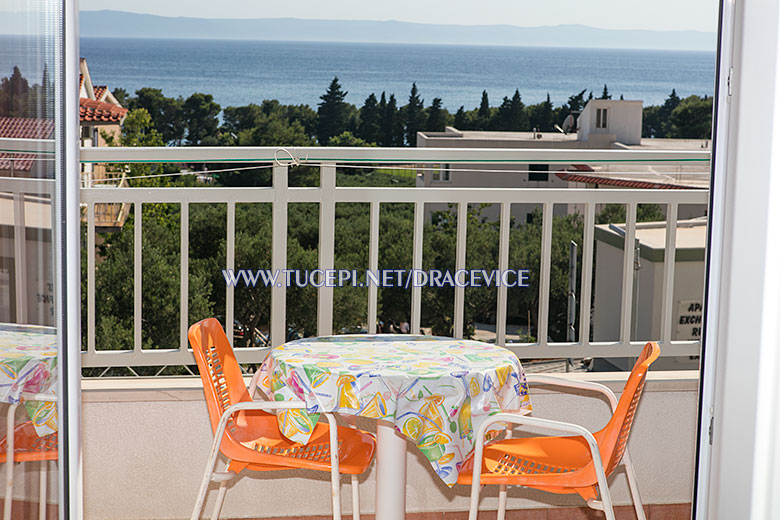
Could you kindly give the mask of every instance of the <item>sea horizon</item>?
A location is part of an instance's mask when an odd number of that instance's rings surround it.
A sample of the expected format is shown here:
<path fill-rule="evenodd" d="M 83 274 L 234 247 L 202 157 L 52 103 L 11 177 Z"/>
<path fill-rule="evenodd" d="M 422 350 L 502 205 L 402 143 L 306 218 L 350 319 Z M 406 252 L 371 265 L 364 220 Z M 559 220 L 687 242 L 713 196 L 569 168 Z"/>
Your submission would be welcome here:
<path fill-rule="evenodd" d="M 399 106 L 406 104 L 412 83 L 416 83 L 427 107 L 435 97 L 441 98 L 444 107 L 454 113 L 462 105 L 467 111 L 479 106 L 482 91 L 487 90 L 491 106 L 498 106 L 517 89 L 526 105 L 540 103 L 548 94 L 556 107 L 584 89 L 598 97 L 606 83 L 613 99 L 640 99 L 645 106 L 662 104 L 674 88 L 681 98 L 692 94 L 710 96 L 714 93 L 715 53 L 707 51 L 687 51 L 499 45 L 366 43 L 225 39 L 143 38 L 81 37 L 81 55 L 86 58 L 94 84 L 124 89 L 130 94 L 143 87 L 160 88 L 166 96 L 185 98 L 196 92 L 211 94 L 222 107 L 258 104 L 267 99 L 275 99 L 284 104 L 305 104 L 315 108 L 333 77 L 337 76 L 347 94 L 346 101 L 360 107 L 369 93 L 395 95 Z M 13 49 L 0 49 L 0 78 L 10 74 Z M 22 69 L 23 75 L 38 83 L 39 72 Z"/>

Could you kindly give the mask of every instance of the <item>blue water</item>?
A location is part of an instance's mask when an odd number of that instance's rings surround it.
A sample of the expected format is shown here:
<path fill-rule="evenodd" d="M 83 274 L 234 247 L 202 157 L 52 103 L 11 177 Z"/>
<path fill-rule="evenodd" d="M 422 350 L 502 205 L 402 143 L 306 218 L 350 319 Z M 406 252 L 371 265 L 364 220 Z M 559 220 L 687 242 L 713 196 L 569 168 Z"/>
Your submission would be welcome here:
<path fill-rule="evenodd" d="M 597 97 L 606 83 L 613 98 L 640 99 L 647 105 L 662 103 L 674 87 L 680 96 L 712 94 L 714 90 L 715 53 L 707 52 L 476 46 L 240 41 L 82 38 L 81 55 L 87 59 L 94 83 L 124 88 L 131 93 L 144 86 L 159 88 L 168 96 L 187 96 L 194 92 L 211 93 L 222 106 L 237 106 L 276 98 L 282 103 L 315 105 L 335 74 L 347 92 L 347 101 L 359 105 L 372 92 L 395 93 L 400 105 L 406 103 L 412 81 L 416 82 L 427 106 L 434 97 L 442 97 L 444 106 L 453 111 L 463 104 L 468 110 L 479 105 L 482 90 L 487 90 L 492 105 L 496 106 L 518 88 L 526 104 L 541 102 L 548 92 L 556 105 L 564 103 L 569 96 L 583 89 L 592 90 Z M 0 68 L 0 76 L 8 75 Z"/>

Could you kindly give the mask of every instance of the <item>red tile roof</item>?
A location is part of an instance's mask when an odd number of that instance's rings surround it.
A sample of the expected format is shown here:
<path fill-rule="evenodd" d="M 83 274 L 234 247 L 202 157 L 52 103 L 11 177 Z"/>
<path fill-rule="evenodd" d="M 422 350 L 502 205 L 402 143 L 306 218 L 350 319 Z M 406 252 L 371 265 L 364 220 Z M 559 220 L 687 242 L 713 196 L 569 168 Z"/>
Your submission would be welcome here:
<path fill-rule="evenodd" d="M 32 139 L 48 139 L 52 137 L 54 129 L 54 121 L 50 119 L 22 118 L 0 117 L 0 137 L 9 138 Z M 14 171 L 30 171 L 36 159 L 36 154 L 14 154 L 13 167 Z M 11 170 L 11 154 L 0 152 L 0 170 Z"/>
<path fill-rule="evenodd" d="M 590 184 L 610 186 L 616 186 L 624 188 L 645 189 L 695 189 L 695 187 L 666 183 L 603 177 L 595 175 L 581 174 L 565 172 L 557 172 L 556 175 L 563 180 Z"/>
<path fill-rule="evenodd" d="M 104 98 L 108 91 L 108 87 L 106 86 L 95 86 L 93 87 L 95 98 L 96 100 L 100 101 L 104 101 Z"/>
<path fill-rule="evenodd" d="M 80 98 L 80 122 L 89 122 L 98 124 L 103 123 L 121 123 L 128 111 L 128 109 L 102 101 L 92 100 L 85 98 Z"/>

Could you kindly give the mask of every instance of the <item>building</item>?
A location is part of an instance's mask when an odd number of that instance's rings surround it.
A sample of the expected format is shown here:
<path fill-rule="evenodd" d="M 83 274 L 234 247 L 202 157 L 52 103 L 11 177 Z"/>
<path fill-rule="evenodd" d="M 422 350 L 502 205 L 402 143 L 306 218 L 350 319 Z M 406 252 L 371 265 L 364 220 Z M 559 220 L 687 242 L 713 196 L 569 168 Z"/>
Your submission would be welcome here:
<path fill-rule="evenodd" d="M 605 163 L 601 164 L 475 164 L 452 166 L 448 164 L 418 172 L 417 187 L 485 188 L 489 187 L 526 188 L 600 188 L 653 189 L 705 189 L 709 187 L 709 165 L 700 163 L 652 164 L 634 165 Z M 590 99 L 576 120 L 569 117 L 559 132 L 536 132 L 470 131 L 447 127 L 444 132 L 417 132 L 417 146 L 423 148 L 483 148 L 661 150 L 710 150 L 710 140 L 690 139 L 642 139 L 642 102 L 633 100 Z M 527 222 L 536 206 L 515 204 L 512 208 L 512 215 L 518 222 Z M 704 215 L 705 208 L 684 206 L 679 209 L 679 218 L 691 218 Z M 578 205 L 556 205 L 553 214 L 560 215 L 580 211 Z M 485 209 L 483 214 L 490 219 L 498 219 L 498 207 Z M 446 209 L 446 205 L 426 205 L 426 214 Z"/>
<path fill-rule="evenodd" d="M 81 146 L 86 148 L 108 146 L 107 138 L 118 141 L 121 134 L 121 126 L 129 110 L 122 106 L 106 85 L 94 85 L 85 58 L 80 58 L 80 70 L 79 104 L 80 114 Z M 83 187 L 104 186 L 126 186 L 124 170 L 116 171 L 107 170 L 106 165 L 85 163 L 81 165 L 81 179 Z M 111 231 L 122 227 L 129 212 L 130 204 L 116 204 L 100 203 L 95 205 L 95 225 L 99 231 Z"/>
<path fill-rule="evenodd" d="M 53 164 L 36 154 L 27 154 L 0 152 L 0 177 L 53 178 Z M 53 139 L 54 125 L 53 119 L 34 118 L 0 117 L 0 137 L 18 139 Z"/>
<path fill-rule="evenodd" d="M 707 239 L 707 222 L 706 217 L 679 221 L 677 227 L 673 287 L 671 340 L 701 340 L 705 270 L 705 247 Z M 636 224 L 636 233 L 631 338 L 661 338 L 662 320 L 666 222 L 645 222 Z M 593 280 L 592 331 L 594 342 L 616 341 L 620 336 L 620 322 L 625 231 L 625 224 L 610 224 L 595 226 L 595 272 Z M 658 360 L 654 368 L 659 370 L 698 369 L 698 357 L 665 357 Z M 594 370 L 624 370 L 634 362 L 631 358 L 607 358 L 594 361 Z"/>

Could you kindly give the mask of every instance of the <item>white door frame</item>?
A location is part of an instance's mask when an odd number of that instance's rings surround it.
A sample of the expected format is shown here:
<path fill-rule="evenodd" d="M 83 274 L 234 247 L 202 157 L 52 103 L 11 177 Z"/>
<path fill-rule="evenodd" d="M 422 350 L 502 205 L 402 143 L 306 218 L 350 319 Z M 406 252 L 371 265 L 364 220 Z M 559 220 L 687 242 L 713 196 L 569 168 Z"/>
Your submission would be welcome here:
<path fill-rule="evenodd" d="M 79 173 L 79 57 L 78 0 L 60 0 L 61 20 L 60 38 L 56 38 L 55 69 L 55 109 L 56 187 L 54 201 L 56 216 L 54 230 L 57 235 L 55 257 L 56 274 L 57 332 L 60 349 L 58 364 L 59 398 L 58 405 L 59 427 L 59 519 L 64 520 L 80 520 L 83 516 L 81 425 L 81 336 L 80 311 L 81 307 Z"/>
<path fill-rule="evenodd" d="M 780 421 L 780 232 L 780 5 L 774 0 L 723 0 L 721 10 L 716 134 L 714 144 L 708 279 L 707 318 L 705 329 L 699 441 L 694 517 L 700 519 L 771 518 L 780 498 L 773 491 L 780 479 L 778 425 Z"/>

